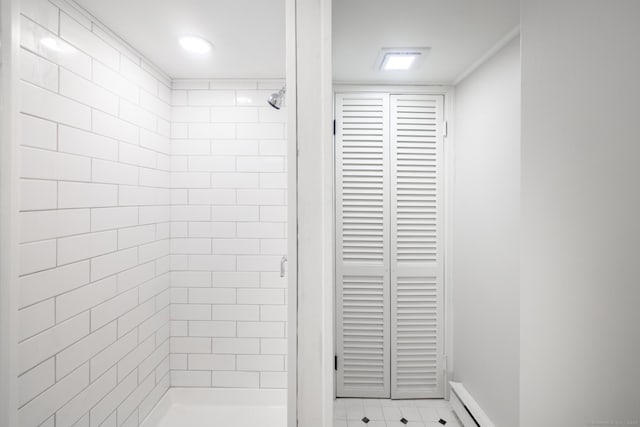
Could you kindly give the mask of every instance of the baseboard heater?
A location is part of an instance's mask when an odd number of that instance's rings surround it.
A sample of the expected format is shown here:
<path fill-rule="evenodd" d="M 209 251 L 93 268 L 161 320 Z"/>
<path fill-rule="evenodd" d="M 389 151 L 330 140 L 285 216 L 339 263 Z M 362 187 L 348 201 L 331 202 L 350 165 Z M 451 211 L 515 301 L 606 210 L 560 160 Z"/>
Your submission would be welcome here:
<path fill-rule="evenodd" d="M 451 388 L 450 403 L 454 412 L 462 423 L 464 427 L 496 427 L 462 384 L 457 382 L 449 382 Z"/>

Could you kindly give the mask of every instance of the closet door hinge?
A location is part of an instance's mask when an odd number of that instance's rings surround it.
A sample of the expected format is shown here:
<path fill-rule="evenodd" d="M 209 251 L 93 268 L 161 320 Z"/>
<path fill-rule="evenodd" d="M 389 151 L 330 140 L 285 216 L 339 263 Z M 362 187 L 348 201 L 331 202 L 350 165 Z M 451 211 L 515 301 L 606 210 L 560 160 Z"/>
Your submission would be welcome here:
<path fill-rule="evenodd" d="M 334 370 L 338 371 L 338 357 L 336 354 L 334 357 Z"/>
<path fill-rule="evenodd" d="M 443 135 L 444 137 L 448 137 L 448 121 L 444 121 L 443 127 L 444 127 Z"/>
<path fill-rule="evenodd" d="M 333 123 L 333 135 L 336 135 L 336 121 L 334 118 Z"/>

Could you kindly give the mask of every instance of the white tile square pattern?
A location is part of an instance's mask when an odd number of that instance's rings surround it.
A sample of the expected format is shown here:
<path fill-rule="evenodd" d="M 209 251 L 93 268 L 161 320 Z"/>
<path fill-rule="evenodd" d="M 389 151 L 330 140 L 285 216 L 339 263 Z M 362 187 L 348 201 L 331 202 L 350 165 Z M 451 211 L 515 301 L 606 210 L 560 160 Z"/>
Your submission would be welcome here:
<path fill-rule="evenodd" d="M 370 427 L 374 426 L 383 427 L 440 427 L 444 426 L 451 427 L 461 427 L 457 418 L 453 413 L 448 401 L 442 400 L 405 400 L 373 399 L 339 398 L 334 401 L 334 427 Z"/>

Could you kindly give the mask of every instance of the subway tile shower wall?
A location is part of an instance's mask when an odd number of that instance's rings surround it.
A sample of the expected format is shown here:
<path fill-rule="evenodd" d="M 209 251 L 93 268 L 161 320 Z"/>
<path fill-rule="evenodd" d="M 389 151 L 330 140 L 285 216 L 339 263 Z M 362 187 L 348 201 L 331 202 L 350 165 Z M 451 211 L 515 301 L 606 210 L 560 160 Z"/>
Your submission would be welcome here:
<path fill-rule="evenodd" d="M 138 426 L 170 385 L 170 178 L 171 81 L 84 13 L 61 0 L 30 0 L 21 2 L 21 161 L 20 264 L 19 426 Z"/>
<path fill-rule="evenodd" d="M 19 426 L 138 426 L 170 386 L 268 388 L 286 388 L 286 279 L 279 277 L 280 259 L 286 252 L 286 170 L 285 113 L 266 106 L 267 96 L 281 87 L 283 81 L 171 80 L 87 14 L 63 0 L 21 0 L 21 92 L 20 333 Z"/>
<path fill-rule="evenodd" d="M 273 109 L 266 104 L 267 97 L 282 86 L 283 81 L 174 80 L 171 95 L 171 353 L 171 384 L 175 386 L 202 387 L 286 388 L 286 329 L 287 311 L 286 278 L 280 278 L 280 261 L 287 251 L 286 228 L 287 218 L 286 195 L 286 111 Z"/>

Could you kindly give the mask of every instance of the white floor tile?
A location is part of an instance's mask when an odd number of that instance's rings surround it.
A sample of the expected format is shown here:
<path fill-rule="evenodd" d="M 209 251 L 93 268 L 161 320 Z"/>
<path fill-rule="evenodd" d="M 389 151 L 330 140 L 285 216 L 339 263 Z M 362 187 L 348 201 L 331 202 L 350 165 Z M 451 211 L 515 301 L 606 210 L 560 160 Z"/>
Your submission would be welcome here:
<path fill-rule="evenodd" d="M 437 410 L 440 417 L 441 418 L 447 420 L 455 420 L 455 416 L 452 410 L 448 408 L 447 409 L 441 408 Z"/>
<path fill-rule="evenodd" d="M 400 400 L 384 399 L 385 400 L 381 400 L 381 405 L 387 407 L 391 407 L 408 406 L 410 406 L 406 403 L 411 401 L 404 400 Z"/>
<path fill-rule="evenodd" d="M 334 408 L 335 427 L 443 427 L 438 421 L 442 418 L 447 421 L 446 427 L 460 427 L 451 409 L 449 402 L 441 399 L 400 400 L 382 399 L 368 399 L 342 398 L 336 400 Z M 365 424 L 362 420 L 365 416 L 371 421 Z M 404 418 L 409 421 L 404 425 L 399 419 Z"/>
<path fill-rule="evenodd" d="M 365 407 L 361 405 L 359 406 L 347 406 L 347 419 L 350 420 L 361 420 L 365 415 L 364 408 Z"/>
<path fill-rule="evenodd" d="M 378 405 L 376 406 L 372 406 L 367 402 L 365 402 L 364 411 L 364 415 L 371 420 L 380 420 L 384 421 L 385 419 L 383 411 L 382 406 Z"/>
<path fill-rule="evenodd" d="M 347 426 L 350 427 L 387 427 L 386 423 L 383 421 L 371 421 L 368 423 L 364 423 L 364 422 L 360 420 L 354 421 L 356 420 L 349 420 Z"/>
<path fill-rule="evenodd" d="M 399 407 L 391 406 L 384 406 L 383 409 L 385 420 L 390 421 L 399 421 L 402 417 L 402 415 Z"/>
<path fill-rule="evenodd" d="M 424 422 L 437 422 L 440 418 L 440 416 L 437 409 L 433 408 L 419 407 L 421 408 L 418 408 L 421 418 Z"/>
<path fill-rule="evenodd" d="M 401 423 L 403 422 L 397 421 L 393 421 L 391 422 L 387 422 L 387 427 L 425 427 L 425 424 L 421 422 L 414 422 L 410 421 L 406 424 Z"/>
<path fill-rule="evenodd" d="M 345 403 L 347 409 L 352 408 L 359 408 L 363 407 L 363 403 L 362 399 L 344 399 L 344 403 Z"/>
<path fill-rule="evenodd" d="M 441 399 L 422 399 L 420 400 L 414 400 L 414 405 L 415 407 L 419 407 L 438 408 L 443 407 L 447 408 L 450 407 L 449 402 Z"/>
<path fill-rule="evenodd" d="M 400 409 L 402 416 L 406 419 L 410 421 L 422 421 L 421 415 L 420 415 L 418 407 L 401 406 Z"/>
<path fill-rule="evenodd" d="M 337 404 L 334 408 L 334 418 L 337 420 L 346 420 L 347 418 L 347 414 L 346 407 L 343 405 L 338 406 Z"/>

